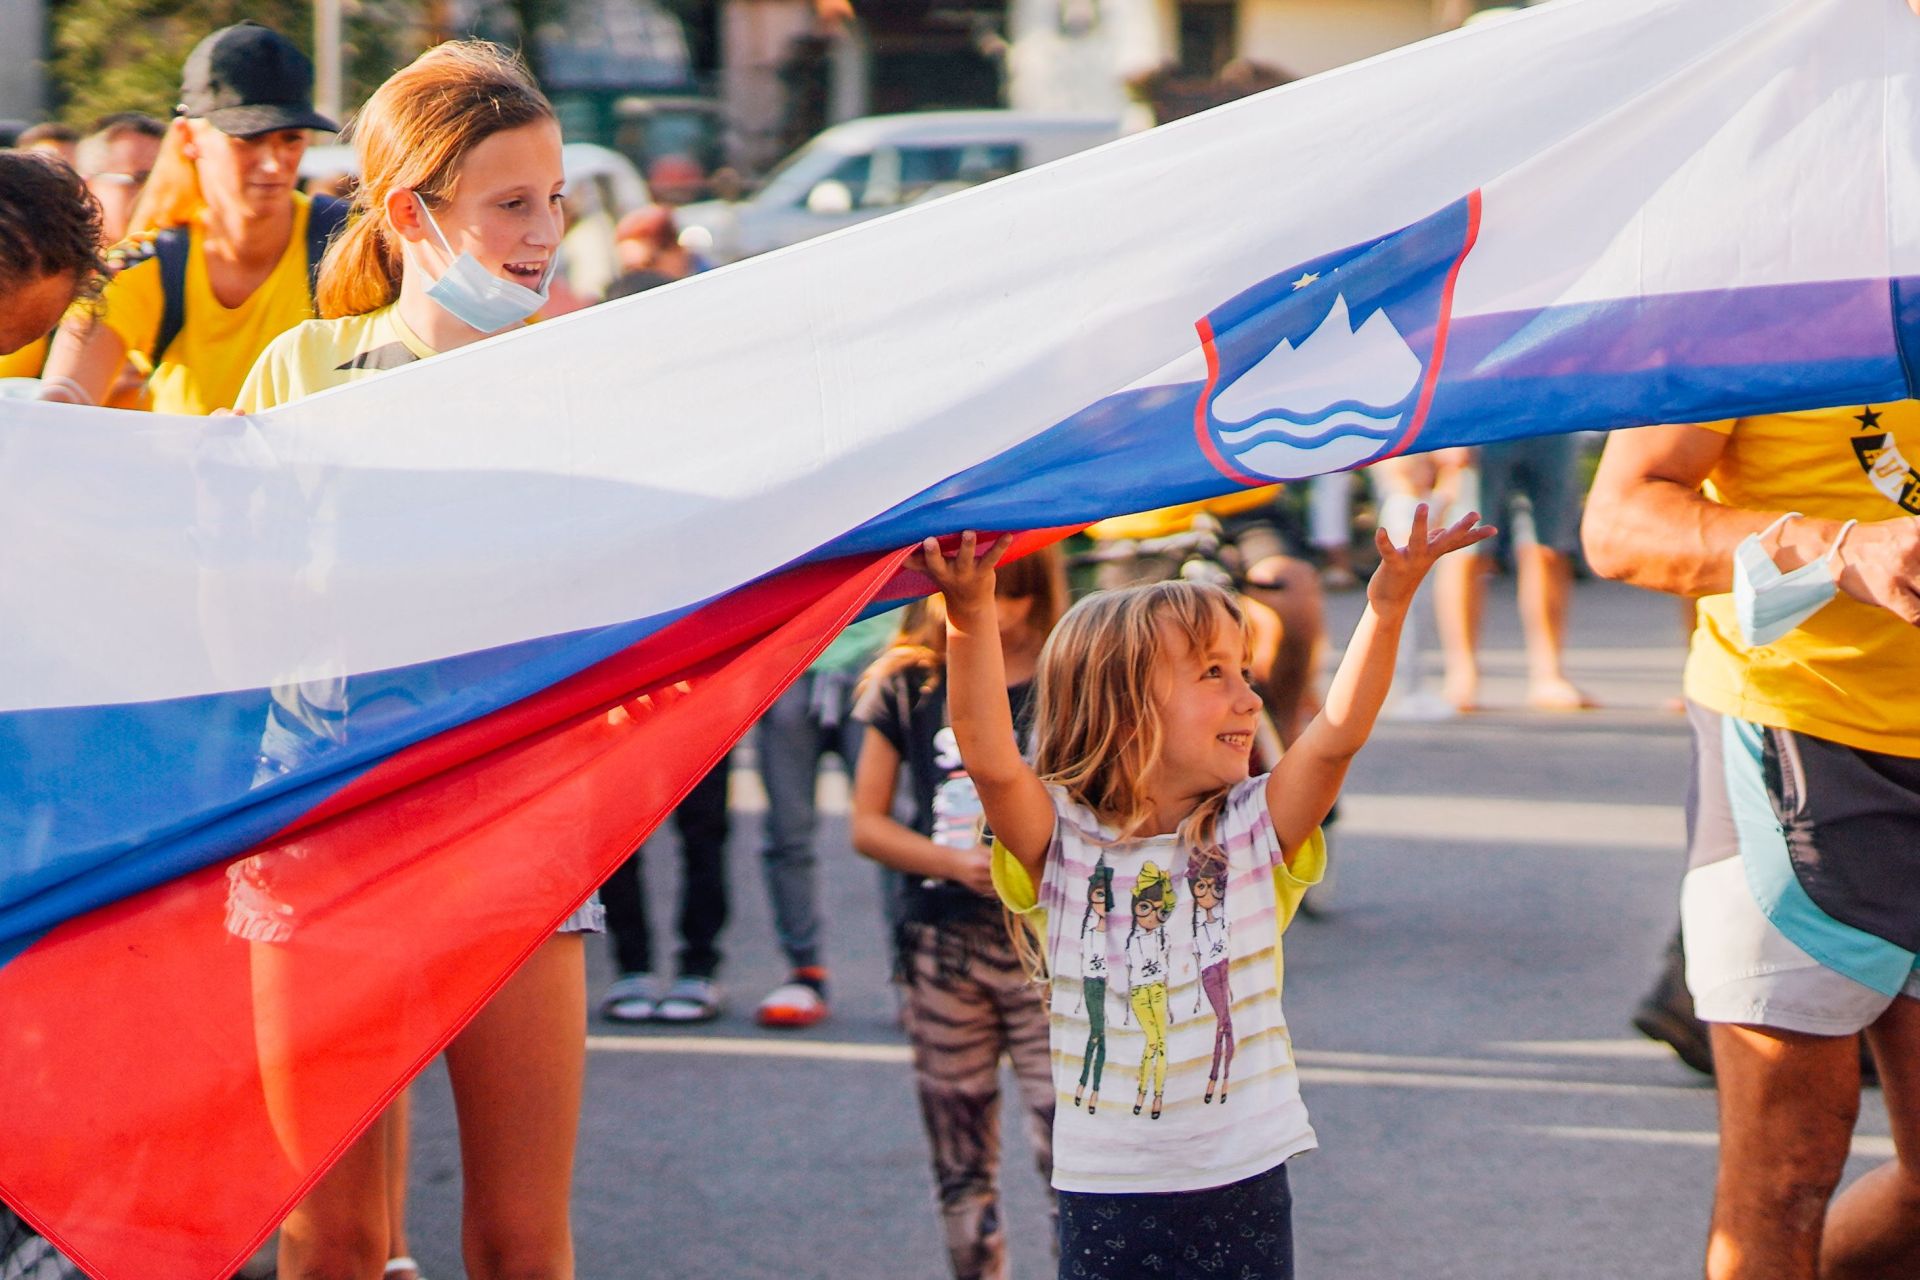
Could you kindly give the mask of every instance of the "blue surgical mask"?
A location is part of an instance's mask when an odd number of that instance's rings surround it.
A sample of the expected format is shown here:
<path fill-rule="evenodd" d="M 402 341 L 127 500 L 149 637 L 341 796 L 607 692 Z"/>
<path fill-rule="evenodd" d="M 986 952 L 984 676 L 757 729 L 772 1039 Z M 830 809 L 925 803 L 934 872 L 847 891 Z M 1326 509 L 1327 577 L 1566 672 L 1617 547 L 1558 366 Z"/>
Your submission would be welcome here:
<path fill-rule="evenodd" d="M 1763 539 L 1800 513 L 1790 511 L 1758 534 L 1749 535 L 1736 546 L 1733 557 L 1733 592 L 1737 623 L 1747 645 L 1754 647 L 1772 644 L 1793 631 L 1832 600 L 1838 591 L 1833 565 L 1841 546 L 1856 521 L 1846 521 L 1825 555 L 1789 571 L 1782 572 L 1763 546 Z"/>
<path fill-rule="evenodd" d="M 415 192 L 415 200 L 430 231 L 452 264 L 428 289 L 426 295 L 456 319 L 482 333 L 493 334 L 525 321 L 546 303 L 558 256 L 552 256 L 536 291 L 493 274 L 468 252 L 456 256 L 424 202 Z"/>

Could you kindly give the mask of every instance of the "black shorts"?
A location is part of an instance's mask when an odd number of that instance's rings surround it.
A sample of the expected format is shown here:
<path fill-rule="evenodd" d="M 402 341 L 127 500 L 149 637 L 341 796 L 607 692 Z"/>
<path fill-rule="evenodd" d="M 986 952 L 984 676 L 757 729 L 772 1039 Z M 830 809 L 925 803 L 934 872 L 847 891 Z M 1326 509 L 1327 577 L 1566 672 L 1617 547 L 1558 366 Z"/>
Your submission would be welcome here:
<path fill-rule="evenodd" d="M 1190 1280 L 1251 1276 L 1266 1280 L 1291 1280 L 1294 1271 L 1290 1189 L 1285 1163 L 1269 1171 L 1223 1186 L 1187 1192 L 1121 1194 L 1058 1192 L 1059 1280 L 1133 1280 L 1156 1277 Z"/>

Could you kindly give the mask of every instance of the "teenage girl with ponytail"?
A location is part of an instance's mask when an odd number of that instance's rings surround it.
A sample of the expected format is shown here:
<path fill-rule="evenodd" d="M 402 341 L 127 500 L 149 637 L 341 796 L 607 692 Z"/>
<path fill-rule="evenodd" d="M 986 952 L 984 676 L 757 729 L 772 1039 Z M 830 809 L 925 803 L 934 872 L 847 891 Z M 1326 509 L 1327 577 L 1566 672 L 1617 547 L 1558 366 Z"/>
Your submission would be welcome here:
<path fill-rule="evenodd" d="M 438 46 L 392 76 L 369 100 L 350 128 L 363 173 L 346 228 L 326 255 L 318 284 L 320 319 L 303 323 L 270 344 L 250 373 L 234 407 L 256 412 L 474 342 L 525 323 L 543 301 L 561 236 L 562 136 L 552 109 L 520 64 L 479 41 Z M 461 1130 L 465 1264 L 473 1280 L 573 1276 L 568 1207 L 584 1067 L 585 973 L 581 933 L 600 929 L 595 901 L 561 926 L 447 1048 L 446 1058 Z M 389 1117 L 377 1122 L 336 1164 L 283 1225 L 279 1259 L 282 1280 L 380 1276 L 386 1261 Z M 329 690 L 278 690 L 270 735 L 297 751 L 301 725 L 327 721 L 301 715 L 304 702 Z"/>

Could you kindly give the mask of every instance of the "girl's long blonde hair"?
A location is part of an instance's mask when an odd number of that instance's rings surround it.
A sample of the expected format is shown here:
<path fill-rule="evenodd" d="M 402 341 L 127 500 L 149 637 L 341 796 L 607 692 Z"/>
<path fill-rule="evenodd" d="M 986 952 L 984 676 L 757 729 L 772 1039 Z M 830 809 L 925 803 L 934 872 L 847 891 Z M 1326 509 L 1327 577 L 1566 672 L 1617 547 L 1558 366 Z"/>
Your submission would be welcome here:
<path fill-rule="evenodd" d="M 1153 807 L 1144 784 L 1164 749 L 1164 728 L 1154 693 L 1154 676 L 1166 653 L 1171 635 L 1202 651 L 1212 643 L 1221 613 L 1244 635 L 1248 624 L 1235 596 L 1209 584 L 1174 580 L 1096 593 L 1080 601 L 1060 621 L 1041 652 L 1036 683 L 1035 770 L 1045 782 L 1062 786 L 1070 797 L 1110 823 L 1124 840 L 1138 833 L 1151 819 Z M 1225 790 L 1205 801 L 1183 821 L 1178 832 L 1182 845 L 1203 850 L 1216 847 L 1216 828 L 1227 797 Z"/>
<path fill-rule="evenodd" d="M 414 190 L 431 205 L 450 196 L 465 157 L 474 146 L 496 133 L 556 117 L 523 63 L 484 41 L 452 41 L 434 47 L 388 78 L 354 117 L 346 131 L 360 159 L 361 173 L 345 229 L 335 238 L 322 263 L 317 290 L 318 311 L 325 318 L 364 314 L 392 303 L 398 298 L 402 268 L 400 241 L 387 224 L 385 202 L 395 190 Z"/>

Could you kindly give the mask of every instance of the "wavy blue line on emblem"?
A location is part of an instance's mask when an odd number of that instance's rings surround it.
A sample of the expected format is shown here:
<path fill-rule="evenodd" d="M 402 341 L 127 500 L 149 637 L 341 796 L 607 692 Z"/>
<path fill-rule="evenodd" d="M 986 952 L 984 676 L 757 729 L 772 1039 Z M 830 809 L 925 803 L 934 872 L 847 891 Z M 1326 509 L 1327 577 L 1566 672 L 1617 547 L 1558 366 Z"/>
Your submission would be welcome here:
<path fill-rule="evenodd" d="M 1300 425 L 1283 416 L 1264 417 L 1250 426 L 1234 431 L 1220 430 L 1219 439 L 1237 450 L 1252 446 L 1269 439 L 1277 439 L 1296 447 L 1309 448 L 1335 439 L 1357 436 L 1384 441 L 1390 439 L 1402 421 L 1401 415 L 1383 419 L 1352 413 L 1339 415 L 1328 422 L 1324 429 L 1310 434 L 1293 429 Z"/>

